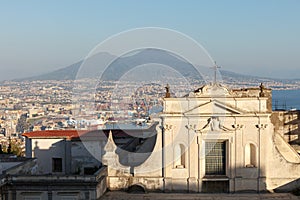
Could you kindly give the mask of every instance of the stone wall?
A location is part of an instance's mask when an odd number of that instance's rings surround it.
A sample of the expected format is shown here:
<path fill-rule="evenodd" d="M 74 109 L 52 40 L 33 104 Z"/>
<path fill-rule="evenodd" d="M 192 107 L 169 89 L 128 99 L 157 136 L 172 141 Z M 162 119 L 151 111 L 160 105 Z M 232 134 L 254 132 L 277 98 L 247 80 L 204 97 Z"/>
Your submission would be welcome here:
<path fill-rule="evenodd" d="M 104 167 L 99 170 L 93 175 L 85 176 L 63 175 L 65 176 L 41 175 L 32 176 L 20 175 L 11 175 L 6 178 L 7 184 L 3 193 L 6 196 L 5 199 L 22 199 L 26 198 L 39 199 L 47 199 L 51 200 L 62 199 L 87 199 L 94 200 L 98 199 L 106 192 L 107 188 L 106 181 L 107 173 L 107 169 L 108 168 Z"/>
<path fill-rule="evenodd" d="M 274 132 L 280 135 L 284 138 L 284 140 L 290 144 L 294 147 L 296 151 L 300 152 L 300 146 L 299 148 L 300 142 L 300 111 L 273 111 L 271 117 L 271 121 L 274 126 Z"/>

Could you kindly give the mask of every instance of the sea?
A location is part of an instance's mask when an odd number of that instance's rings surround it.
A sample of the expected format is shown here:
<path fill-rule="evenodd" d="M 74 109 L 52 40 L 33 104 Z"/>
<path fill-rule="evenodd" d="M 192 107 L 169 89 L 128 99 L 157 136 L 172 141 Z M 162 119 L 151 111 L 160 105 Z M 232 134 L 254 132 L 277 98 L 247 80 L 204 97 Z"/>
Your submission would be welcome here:
<path fill-rule="evenodd" d="M 300 90 L 273 90 L 272 93 L 272 104 L 273 110 L 282 110 L 280 109 L 287 110 L 293 110 L 295 109 L 300 110 Z"/>

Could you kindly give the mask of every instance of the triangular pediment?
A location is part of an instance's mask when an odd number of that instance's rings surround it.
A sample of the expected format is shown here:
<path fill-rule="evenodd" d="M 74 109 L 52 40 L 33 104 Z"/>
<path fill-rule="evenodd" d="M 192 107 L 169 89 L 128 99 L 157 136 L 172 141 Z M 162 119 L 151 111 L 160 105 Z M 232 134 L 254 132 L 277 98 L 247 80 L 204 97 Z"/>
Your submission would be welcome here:
<path fill-rule="evenodd" d="M 221 102 L 219 102 L 215 100 L 209 102 L 202 104 L 201 104 L 185 112 L 185 114 L 191 115 L 204 114 L 218 114 L 222 115 L 227 114 L 242 114 L 243 112 L 234 108 L 231 107 Z"/>

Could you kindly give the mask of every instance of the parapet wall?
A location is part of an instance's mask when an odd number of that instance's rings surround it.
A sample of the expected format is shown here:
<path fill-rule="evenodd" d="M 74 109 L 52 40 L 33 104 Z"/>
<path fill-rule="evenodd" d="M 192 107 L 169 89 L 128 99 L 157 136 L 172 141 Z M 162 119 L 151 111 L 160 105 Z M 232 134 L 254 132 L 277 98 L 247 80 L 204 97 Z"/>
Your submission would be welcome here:
<path fill-rule="evenodd" d="M 299 151 L 300 149 L 296 147 L 300 145 L 300 138 L 299 140 L 300 132 L 300 111 L 295 110 L 297 111 L 273 111 L 271 117 L 271 121 L 274 127 L 274 132 L 282 136 L 286 142 L 290 144 Z"/>

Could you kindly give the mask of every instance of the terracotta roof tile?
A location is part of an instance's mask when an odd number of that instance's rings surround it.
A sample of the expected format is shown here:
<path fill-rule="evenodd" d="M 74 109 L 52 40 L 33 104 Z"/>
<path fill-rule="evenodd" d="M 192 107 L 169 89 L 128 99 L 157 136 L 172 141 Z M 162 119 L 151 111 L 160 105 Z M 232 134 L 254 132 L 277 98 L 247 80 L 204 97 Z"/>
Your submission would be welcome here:
<path fill-rule="evenodd" d="M 59 138 L 74 139 L 82 137 L 92 137 L 105 136 L 99 132 L 101 131 L 80 130 L 45 130 L 43 131 L 35 131 L 22 134 L 24 137 L 33 138 Z M 87 134 L 88 133 L 90 134 Z"/>

